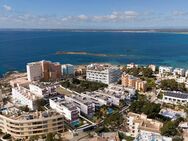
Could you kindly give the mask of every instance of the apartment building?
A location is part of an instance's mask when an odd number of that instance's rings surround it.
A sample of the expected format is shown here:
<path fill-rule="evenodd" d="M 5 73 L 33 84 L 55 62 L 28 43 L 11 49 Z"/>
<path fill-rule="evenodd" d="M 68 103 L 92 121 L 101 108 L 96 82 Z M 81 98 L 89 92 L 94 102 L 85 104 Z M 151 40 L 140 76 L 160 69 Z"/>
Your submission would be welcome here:
<path fill-rule="evenodd" d="M 117 67 L 106 64 L 92 64 L 87 66 L 86 75 L 86 79 L 90 81 L 94 81 L 99 82 L 106 84 L 114 83 L 118 81 L 120 77 L 121 73 L 120 69 Z"/>
<path fill-rule="evenodd" d="M 41 62 L 31 62 L 33 63 L 28 63 L 26 67 L 27 73 L 27 77 L 29 81 L 34 81 L 41 80 L 43 76 L 42 69 L 42 67 Z"/>
<path fill-rule="evenodd" d="M 141 79 L 125 73 L 124 72 L 121 78 L 122 82 L 122 85 L 126 87 L 135 88 L 136 90 L 145 92 L 147 88 L 147 82 L 146 81 L 142 81 Z"/>
<path fill-rule="evenodd" d="M 43 61 L 28 63 L 26 67 L 27 69 L 27 76 L 29 81 L 35 81 L 39 80 L 48 81 L 53 81 L 61 79 L 61 67 L 60 63 L 54 63 L 49 61 L 41 60 Z"/>
<path fill-rule="evenodd" d="M 21 139 L 25 140 L 33 136 L 45 135 L 49 133 L 55 133 L 64 131 L 64 119 L 63 115 L 59 114 L 52 110 L 44 111 L 43 112 L 23 113 L 23 111 L 20 115 L 20 111 L 17 109 L 9 107 L 10 108 L 4 109 L 1 111 L 2 113 L 0 116 L 0 121 L 1 125 L 0 128 L 2 131 L 2 132 L 10 134 L 13 138 L 17 139 Z"/>
<path fill-rule="evenodd" d="M 79 109 L 79 112 L 89 117 L 93 116 L 93 115 L 95 111 L 95 104 L 89 99 L 88 98 L 81 95 L 73 95 L 69 96 L 65 96 L 65 101 L 72 103 Z"/>
<path fill-rule="evenodd" d="M 29 88 L 31 92 L 35 94 L 36 96 L 41 98 L 55 95 L 57 93 L 56 90 L 60 85 L 58 82 L 35 82 L 37 81 L 33 82 L 30 84 L 29 83 Z"/>
<path fill-rule="evenodd" d="M 93 103 L 95 103 L 95 105 L 100 105 L 98 106 L 107 105 L 111 105 L 118 106 L 120 105 L 120 101 L 122 100 L 129 99 L 135 95 L 135 90 L 133 89 L 124 87 L 120 85 L 114 85 L 110 84 L 108 87 L 103 90 L 99 90 L 92 92 L 87 92 L 80 94 L 83 95 L 86 97 L 90 98 Z"/>
<path fill-rule="evenodd" d="M 173 75 L 178 76 L 185 76 L 185 69 L 181 68 L 175 68 L 173 71 Z"/>
<path fill-rule="evenodd" d="M 173 68 L 171 67 L 163 66 L 159 66 L 159 75 L 162 76 L 166 75 L 173 72 Z"/>
<path fill-rule="evenodd" d="M 62 75 L 74 75 L 75 71 L 74 73 L 74 66 L 70 64 L 64 64 L 62 65 L 61 66 L 61 71 Z"/>
<path fill-rule="evenodd" d="M 38 98 L 37 96 L 28 89 L 21 86 L 20 87 L 16 87 L 12 88 L 12 97 L 15 104 L 24 106 L 28 106 L 28 108 L 32 109 L 30 110 L 35 110 L 36 107 L 35 102 Z"/>
<path fill-rule="evenodd" d="M 152 133 L 160 133 L 160 129 L 163 125 L 163 123 L 152 119 L 148 119 L 147 116 L 148 115 L 142 114 L 138 114 L 130 112 L 129 112 L 127 116 L 127 120 L 128 132 L 132 137 L 137 137 L 139 134 L 141 130 L 146 131 L 148 131 Z"/>
<path fill-rule="evenodd" d="M 162 101 L 166 103 L 169 103 L 177 105 L 178 104 L 187 104 L 188 102 L 188 93 L 177 92 L 171 91 L 168 91 L 164 92 L 164 93 Z"/>
<path fill-rule="evenodd" d="M 50 107 L 55 110 L 59 113 L 63 115 L 64 115 L 66 122 L 72 125 L 73 126 L 79 125 L 79 112 L 75 104 L 70 102 L 66 102 L 64 98 L 61 96 L 57 96 L 59 97 L 54 97 L 50 99 L 49 100 Z"/>

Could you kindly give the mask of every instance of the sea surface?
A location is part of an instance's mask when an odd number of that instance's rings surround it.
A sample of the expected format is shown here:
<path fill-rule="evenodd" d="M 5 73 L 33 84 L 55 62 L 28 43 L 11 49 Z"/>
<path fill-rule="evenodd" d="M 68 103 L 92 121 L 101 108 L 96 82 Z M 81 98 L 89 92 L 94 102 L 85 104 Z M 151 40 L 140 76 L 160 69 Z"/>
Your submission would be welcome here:
<path fill-rule="evenodd" d="M 124 64 L 132 62 L 145 65 L 149 64 L 164 65 L 169 65 L 175 67 L 181 67 L 188 68 L 188 34 L 162 33 L 150 32 L 146 33 L 130 32 L 79 32 L 57 31 L 0 31 L 0 75 L 1 75 L 8 71 L 18 70 L 19 71 L 24 71 L 26 63 L 29 62 L 43 60 L 49 60 L 58 62 L 62 63 L 81 64 L 88 64 L 94 62 L 103 62 L 117 64 Z M 99 54 L 111 54 L 108 56 L 100 56 L 76 54 L 67 54 L 57 55 L 56 52 L 58 51 L 63 51 L 67 52 L 74 51 L 82 51 L 90 53 Z"/>

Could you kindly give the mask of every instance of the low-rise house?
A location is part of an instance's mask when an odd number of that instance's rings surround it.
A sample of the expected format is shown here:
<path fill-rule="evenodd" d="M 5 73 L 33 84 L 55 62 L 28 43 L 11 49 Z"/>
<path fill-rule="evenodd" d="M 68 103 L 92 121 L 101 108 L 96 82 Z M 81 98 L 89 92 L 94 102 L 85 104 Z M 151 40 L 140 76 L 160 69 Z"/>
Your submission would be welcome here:
<path fill-rule="evenodd" d="M 177 105 L 178 104 L 183 104 L 184 105 L 188 103 L 188 93 L 177 92 L 171 91 L 167 91 L 165 92 L 164 93 L 162 101 L 163 101 L 163 102 Z"/>
<path fill-rule="evenodd" d="M 185 77 L 188 78 L 188 70 L 186 70 L 185 73 Z"/>
<path fill-rule="evenodd" d="M 181 68 L 175 68 L 173 71 L 173 75 L 178 76 L 185 76 L 185 69 Z"/>
<path fill-rule="evenodd" d="M 173 72 L 173 68 L 171 67 L 163 66 L 159 66 L 159 74 L 160 76 L 164 76 L 169 74 Z"/>
<path fill-rule="evenodd" d="M 88 140 L 91 141 L 120 141 L 120 139 L 118 133 L 119 132 L 105 132 L 107 133 L 103 133 L 99 136 L 94 137 Z M 84 141 L 84 139 L 82 140 Z"/>
<path fill-rule="evenodd" d="M 172 138 L 170 137 L 162 136 L 160 133 L 154 132 L 143 130 L 141 129 L 139 134 L 135 139 L 134 141 L 172 141 Z"/>
<path fill-rule="evenodd" d="M 130 112 L 129 112 L 127 116 L 127 122 L 128 130 L 128 134 L 133 137 L 137 137 L 139 135 L 140 131 L 141 130 L 142 130 L 154 133 L 158 133 L 158 134 L 160 133 L 160 129 L 163 125 L 163 123 L 156 120 L 150 119 L 147 118 L 147 115 L 143 114 L 138 114 Z"/>
<path fill-rule="evenodd" d="M 158 114 L 164 115 L 162 116 L 167 117 L 173 120 L 175 120 L 179 117 L 186 118 L 187 114 L 183 111 L 176 111 L 168 108 L 166 109 L 161 109 L 160 113 Z"/>
<path fill-rule="evenodd" d="M 156 66 L 157 65 L 151 64 L 147 67 L 150 68 L 154 73 L 156 70 Z"/>
<path fill-rule="evenodd" d="M 129 63 L 131 64 L 127 64 L 126 68 L 127 66 L 127 69 L 136 68 L 138 67 L 138 65 L 133 63 Z"/>

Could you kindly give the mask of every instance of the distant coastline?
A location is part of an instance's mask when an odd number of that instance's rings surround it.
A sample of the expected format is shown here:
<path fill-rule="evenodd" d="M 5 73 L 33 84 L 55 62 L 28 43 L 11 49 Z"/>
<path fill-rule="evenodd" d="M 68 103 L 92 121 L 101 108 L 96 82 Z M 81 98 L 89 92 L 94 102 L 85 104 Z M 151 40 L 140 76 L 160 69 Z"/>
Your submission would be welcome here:
<path fill-rule="evenodd" d="M 84 29 L 86 28 L 80 29 L 68 29 L 64 28 L 66 29 L 58 28 L 50 28 L 52 29 L 48 28 L 0 28 L 0 31 L 45 31 L 49 32 L 52 31 L 59 32 L 57 31 L 63 32 L 61 31 L 70 32 L 126 32 L 143 33 L 141 32 L 145 33 L 149 32 L 152 33 L 150 32 L 171 33 L 177 33 L 188 34 L 188 28 L 146 28 L 130 29 Z"/>
<path fill-rule="evenodd" d="M 92 56 L 107 57 L 123 57 L 127 55 L 119 54 L 105 54 L 97 53 L 93 53 L 82 51 L 71 51 L 67 52 L 63 51 L 58 51 L 54 54 L 59 55 L 67 55 L 65 54 L 72 55 L 85 55 Z"/>

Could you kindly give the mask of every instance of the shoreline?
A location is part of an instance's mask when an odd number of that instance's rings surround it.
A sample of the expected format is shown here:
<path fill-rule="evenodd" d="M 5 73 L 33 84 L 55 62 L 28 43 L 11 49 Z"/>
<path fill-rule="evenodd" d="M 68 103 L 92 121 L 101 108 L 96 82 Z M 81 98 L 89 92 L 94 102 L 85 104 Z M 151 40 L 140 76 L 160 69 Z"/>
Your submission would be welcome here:
<path fill-rule="evenodd" d="M 139 64 L 131 62 L 132 63 L 127 63 L 123 64 L 117 63 L 110 62 L 112 63 L 106 62 L 89 62 L 91 63 L 76 64 L 72 64 L 76 67 L 82 66 L 86 66 L 93 63 L 106 64 L 110 64 L 115 66 L 119 66 L 122 67 L 127 65 L 128 64 L 134 63 L 133 64 L 139 65 L 137 66 L 140 67 L 147 67 L 149 65 L 155 65 L 157 67 L 161 66 L 165 66 L 169 67 L 167 66 L 174 68 L 182 68 L 186 70 L 188 70 L 188 68 L 182 67 L 177 67 L 170 65 L 163 65 L 151 64 L 153 63 L 149 64 Z M 25 72 L 27 71 L 19 70 L 15 70 L 13 71 L 8 71 L 2 74 L 0 74 L 0 81 L 6 78 L 7 77 L 8 77 L 13 74 L 27 73 Z"/>

